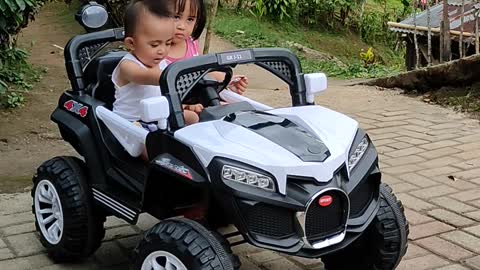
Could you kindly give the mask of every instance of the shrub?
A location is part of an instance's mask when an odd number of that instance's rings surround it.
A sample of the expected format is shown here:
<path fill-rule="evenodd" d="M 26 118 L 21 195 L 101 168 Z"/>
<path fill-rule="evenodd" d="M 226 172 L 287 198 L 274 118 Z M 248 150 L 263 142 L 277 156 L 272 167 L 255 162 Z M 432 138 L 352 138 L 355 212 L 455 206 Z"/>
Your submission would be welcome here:
<path fill-rule="evenodd" d="M 375 55 L 372 47 L 368 47 L 370 48 L 365 52 L 364 53 L 362 49 L 362 51 L 360 54 L 360 58 L 363 62 L 364 63 L 364 67 L 367 67 L 373 64 L 374 64 L 375 60 Z"/>
<path fill-rule="evenodd" d="M 275 20 L 279 20 L 277 19 L 283 20 L 287 18 L 291 18 L 295 13 L 296 5 L 298 0 L 256 0 L 253 9 L 253 14 L 258 17 L 263 17 L 265 16 L 269 18 Z"/>
<path fill-rule="evenodd" d="M 26 73 L 32 76 L 35 76 L 26 61 L 28 54 L 24 51 L 16 48 L 16 36 L 21 29 L 27 26 L 30 21 L 34 19 L 34 16 L 40 7 L 44 4 L 44 0 L 0 0 L 0 91 L 0 102 L 9 107 L 18 107 L 23 101 L 23 97 L 21 93 L 14 92 L 13 88 L 18 88 L 22 91 L 30 89 L 31 85 L 27 83 Z"/>
<path fill-rule="evenodd" d="M 0 50 L 12 47 L 15 43 L 15 35 L 23 28 L 27 26 L 29 21 L 34 19 L 34 16 L 40 6 L 42 6 L 45 0 L 0 0 Z"/>

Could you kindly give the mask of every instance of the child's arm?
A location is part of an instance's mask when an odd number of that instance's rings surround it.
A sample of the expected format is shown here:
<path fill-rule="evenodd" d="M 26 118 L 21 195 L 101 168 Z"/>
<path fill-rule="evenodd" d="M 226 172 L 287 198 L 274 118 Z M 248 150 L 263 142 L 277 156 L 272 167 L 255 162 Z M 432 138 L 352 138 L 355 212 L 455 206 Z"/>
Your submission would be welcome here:
<path fill-rule="evenodd" d="M 232 81 L 230 83 L 228 87 L 234 92 L 241 95 L 245 92 L 248 86 L 248 79 L 246 76 L 240 75 L 236 75 L 232 77 Z M 225 78 L 225 73 L 221 72 L 210 72 L 208 75 L 212 77 L 214 79 L 220 82 L 222 82 Z M 194 40 L 193 43 L 194 50 L 196 55 L 201 55 L 202 53 L 199 48 L 199 45 L 198 40 Z"/>
<path fill-rule="evenodd" d="M 160 69 L 158 65 L 152 68 L 144 68 L 135 63 L 131 61 L 121 61 L 119 68 L 119 76 L 118 76 L 120 84 L 124 85 L 131 82 L 142 85 L 159 85 L 160 76 L 162 71 Z"/>
<path fill-rule="evenodd" d="M 243 94 L 246 90 L 248 86 L 248 79 L 246 76 L 242 75 L 234 75 L 231 81 L 228 86 L 232 91 L 238 94 L 243 95 Z M 211 72 L 207 75 L 211 76 L 214 79 L 220 82 L 224 81 L 225 75 L 225 74 L 221 72 Z"/>

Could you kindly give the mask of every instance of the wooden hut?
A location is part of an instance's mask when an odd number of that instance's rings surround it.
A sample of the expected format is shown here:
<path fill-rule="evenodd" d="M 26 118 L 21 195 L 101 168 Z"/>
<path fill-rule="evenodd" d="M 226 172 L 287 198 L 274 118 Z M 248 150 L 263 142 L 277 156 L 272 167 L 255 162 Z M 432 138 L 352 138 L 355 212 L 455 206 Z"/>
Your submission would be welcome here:
<path fill-rule="evenodd" d="M 406 43 L 406 49 L 405 62 L 407 70 L 415 69 L 416 57 L 414 39 L 414 32 L 416 28 L 420 60 L 420 66 L 427 66 L 427 39 L 428 29 L 427 20 L 427 10 L 421 12 L 416 14 L 415 23 L 413 15 L 400 22 L 388 22 L 389 29 L 400 34 Z M 465 0 L 464 5 L 463 41 L 465 54 L 464 56 L 475 54 L 475 32 L 476 16 L 480 7 L 480 4 L 470 0 Z M 459 59 L 459 42 L 461 23 L 461 0 L 448 0 L 448 7 L 450 26 L 451 49 L 452 59 Z M 443 18 L 443 2 L 440 2 L 430 8 L 430 21 L 432 45 L 432 64 L 437 64 L 440 60 L 440 37 L 441 30 L 440 26 Z"/>

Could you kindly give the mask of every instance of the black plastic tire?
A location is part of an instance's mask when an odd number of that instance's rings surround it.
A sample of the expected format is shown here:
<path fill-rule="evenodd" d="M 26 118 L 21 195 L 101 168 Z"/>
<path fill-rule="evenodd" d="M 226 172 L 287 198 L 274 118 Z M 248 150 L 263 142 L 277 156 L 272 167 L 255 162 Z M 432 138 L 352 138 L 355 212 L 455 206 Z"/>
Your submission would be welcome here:
<path fill-rule="evenodd" d="M 188 270 L 233 270 L 234 266 L 228 251 L 224 248 L 220 242 L 213 234 L 200 224 L 194 221 L 182 218 L 175 218 L 162 221 L 146 232 L 143 238 L 134 251 L 134 269 L 142 270 L 142 266 L 150 254 L 158 251 L 167 252 L 181 261 Z"/>
<path fill-rule="evenodd" d="M 227 254 L 232 262 L 234 270 L 239 270 L 241 267 L 241 262 L 239 258 L 236 254 L 234 254 L 231 248 L 230 244 L 226 238 L 221 234 L 217 232 L 213 231 L 212 232 L 212 233 L 217 239 L 223 247 L 227 253 Z"/>
<path fill-rule="evenodd" d="M 47 250 L 49 256 L 56 262 L 64 262 L 73 261 L 85 258 L 91 255 L 100 247 L 101 241 L 104 238 L 105 232 L 103 225 L 105 218 L 103 214 L 96 212 L 92 206 L 92 197 L 89 190 L 84 173 L 84 162 L 74 157 L 57 157 L 43 163 L 37 170 L 36 174 L 33 178 L 33 182 L 34 186 L 31 193 L 33 200 L 32 211 L 35 216 L 35 224 L 40 236 L 40 240 L 42 244 Z M 51 244 L 45 237 L 40 229 L 35 209 L 35 192 L 40 181 L 44 180 L 50 182 L 54 187 L 59 197 L 63 214 L 63 232 L 62 236 L 57 244 Z"/>
<path fill-rule="evenodd" d="M 371 224 L 361 237 L 345 249 L 322 258 L 327 270 L 353 269 L 364 270 L 391 270 L 396 268 L 407 250 L 408 245 L 407 241 L 409 232 L 409 226 L 404 213 L 404 209 L 402 203 L 397 199 L 388 185 L 382 183 L 380 187 L 380 193 L 381 197 L 379 210 Z"/>

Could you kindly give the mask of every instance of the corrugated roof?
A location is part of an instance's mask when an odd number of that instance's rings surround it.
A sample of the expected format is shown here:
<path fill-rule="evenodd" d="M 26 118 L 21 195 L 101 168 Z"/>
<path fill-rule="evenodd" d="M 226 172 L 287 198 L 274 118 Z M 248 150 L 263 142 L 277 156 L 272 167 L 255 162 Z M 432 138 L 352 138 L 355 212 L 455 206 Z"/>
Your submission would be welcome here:
<path fill-rule="evenodd" d="M 449 0 L 449 7 L 450 29 L 453 30 L 460 31 L 461 19 L 461 0 Z M 474 15 L 476 10 L 475 7 L 475 2 L 469 0 L 465 0 L 464 15 L 464 27 L 463 31 L 468 32 L 473 34 L 475 31 L 475 19 Z M 440 3 L 430 8 L 431 15 L 430 22 L 430 26 L 433 28 L 440 28 L 440 24 L 442 20 L 443 16 L 443 2 Z M 427 11 L 425 10 L 416 15 L 416 25 L 419 26 L 428 27 L 427 22 Z M 410 17 L 399 23 L 414 26 L 414 17 L 412 14 Z M 393 27 L 389 29 L 397 32 L 413 32 L 410 30 L 402 29 L 398 27 Z M 422 32 L 420 30 L 416 32 Z"/>

